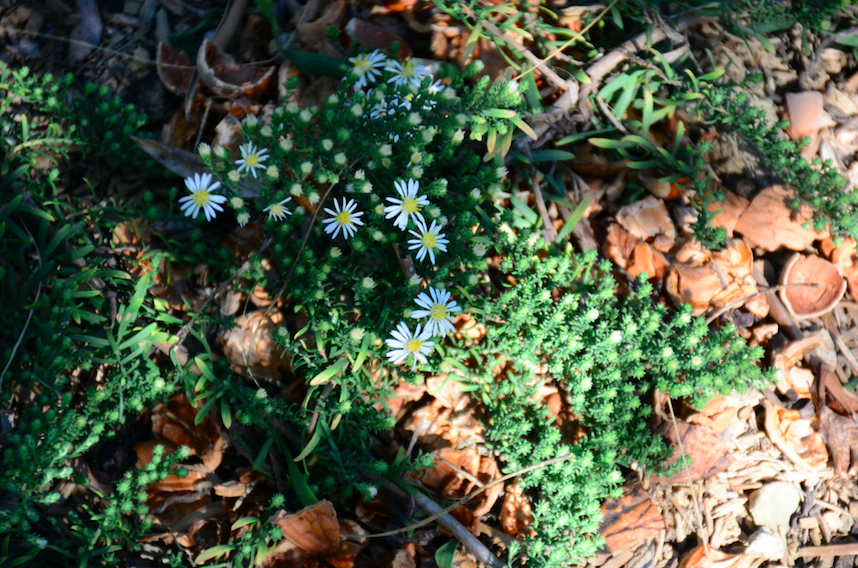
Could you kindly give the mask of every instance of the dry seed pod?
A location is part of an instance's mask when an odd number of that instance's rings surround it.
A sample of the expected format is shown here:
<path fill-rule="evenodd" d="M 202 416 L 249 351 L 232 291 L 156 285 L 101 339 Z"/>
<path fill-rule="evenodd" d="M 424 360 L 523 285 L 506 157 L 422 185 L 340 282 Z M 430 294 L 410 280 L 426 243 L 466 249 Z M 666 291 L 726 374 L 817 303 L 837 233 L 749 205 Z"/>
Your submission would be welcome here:
<path fill-rule="evenodd" d="M 841 299 L 846 290 L 847 284 L 837 267 L 833 264 L 817 256 L 807 256 L 796 252 L 788 261 L 782 270 L 780 282 L 782 285 L 791 284 L 816 284 L 817 287 L 807 286 L 793 287 L 782 289 L 779 293 L 782 301 L 794 318 L 799 319 L 818 317 L 832 310 Z"/>

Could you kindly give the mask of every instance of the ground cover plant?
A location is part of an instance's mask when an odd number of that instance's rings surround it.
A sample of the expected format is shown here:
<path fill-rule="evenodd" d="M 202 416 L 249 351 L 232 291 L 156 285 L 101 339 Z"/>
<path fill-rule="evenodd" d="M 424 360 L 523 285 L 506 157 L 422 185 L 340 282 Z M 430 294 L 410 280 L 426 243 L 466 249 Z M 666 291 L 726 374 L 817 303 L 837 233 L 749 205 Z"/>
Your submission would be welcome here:
<path fill-rule="evenodd" d="M 849 45 L 849 5 L 778 4 L 774 25 L 763 20 L 764 4 L 664 6 L 616 2 L 601 7 L 436 2 L 386 5 L 385 16 L 410 25 L 408 34 L 367 11 L 347 20 L 343 1 L 287 7 L 260 2 L 217 23 L 186 15 L 183 29 L 158 46 L 151 75 L 175 109 L 158 121 L 130 103 L 134 81 L 87 81 L 18 56 L 0 62 L 0 244 L 2 449 L 1 558 L 12 565 L 331 566 L 423 565 L 568 566 L 651 544 L 649 528 L 630 527 L 638 539 L 622 548 L 603 513 L 636 492 L 634 479 L 649 480 L 648 516 L 660 487 L 727 473 L 724 439 L 760 429 L 753 407 L 757 404 L 784 461 L 817 473 L 812 491 L 833 490 L 835 474 L 848 478 L 851 440 L 831 433 L 852 428 L 849 391 L 825 378 L 847 373 L 851 352 L 804 369 L 827 387 L 799 388 L 797 355 L 782 355 L 776 328 L 802 333 L 762 287 L 785 249 L 818 252 L 836 264 L 836 283 L 853 286 L 855 225 L 849 164 L 848 105 L 840 99 L 845 129 L 820 142 L 821 119 L 805 138 L 794 120 L 773 122 L 754 102 L 771 87 L 765 73 L 736 75 L 746 60 L 715 64 L 726 48 L 790 53 L 809 70 L 814 50 Z M 705 562 L 734 529 L 706 527 L 697 500 L 716 491 L 710 482 L 691 491 L 685 511 L 674 503 L 673 547 L 656 561 Z M 729 190 L 739 174 L 723 155 L 755 160 L 761 172 L 787 187 L 779 209 L 753 205 L 773 189 Z M 839 339 L 838 321 L 810 319 Z M 841 52 L 840 70 L 856 68 L 854 55 Z M 828 143 L 825 163 L 805 152 Z M 814 280 L 781 291 L 824 287 Z M 633 32 L 644 44 L 623 44 Z M 809 506 L 800 515 L 823 518 Z"/>

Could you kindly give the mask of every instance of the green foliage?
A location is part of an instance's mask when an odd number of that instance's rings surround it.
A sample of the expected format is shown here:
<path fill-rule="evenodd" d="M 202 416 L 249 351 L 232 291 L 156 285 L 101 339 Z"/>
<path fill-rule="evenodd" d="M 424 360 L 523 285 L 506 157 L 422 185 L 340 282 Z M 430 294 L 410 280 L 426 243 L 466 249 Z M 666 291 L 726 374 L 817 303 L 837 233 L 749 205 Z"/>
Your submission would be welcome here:
<path fill-rule="evenodd" d="M 731 327 L 710 330 L 701 318 L 692 318 L 688 306 L 671 316 L 661 304 L 654 304 L 652 286 L 642 277 L 629 295 L 619 301 L 609 262 L 598 262 L 595 254 L 578 255 L 560 254 L 542 259 L 536 252 L 542 243 L 527 245 L 528 234 L 505 239 L 507 255 L 501 266 L 517 283 L 499 296 L 483 298 L 477 311 L 489 327 L 484 341 L 469 347 L 462 343 L 446 351 L 449 359 L 466 362 L 459 370 L 460 380 L 484 402 L 488 419 L 486 435 L 510 472 L 553 458 L 573 454 L 569 460 L 527 474 L 520 479 L 521 488 L 539 495 L 534 511 L 534 537 L 525 540 L 526 566 L 563 566 L 594 553 L 601 543 L 597 530 L 601 518 L 599 505 L 605 498 L 616 497 L 623 478 L 619 468 L 637 462 L 658 470 L 668 451 L 662 440 L 650 434 L 647 424 L 652 406 L 644 400 L 656 389 L 673 397 L 684 397 L 699 407 L 716 394 L 764 386 L 770 378 L 757 365 L 763 350 L 748 348 Z M 587 435 L 572 446 L 555 426 L 538 393 L 547 382 L 562 386 L 571 413 L 579 417 Z"/>
<path fill-rule="evenodd" d="M 30 111 L 35 107 L 50 118 L 45 136 L 30 140 L 27 123 L 33 120 L 33 116 L 24 116 L 20 126 L 21 143 L 11 149 L 13 154 L 28 146 L 42 146 L 64 154 L 72 144 L 105 158 L 113 165 L 138 170 L 159 170 L 151 159 L 142 152 L 130 136 L 137 135 L 147 121 L 146 116 L 136 112 L 134 106 L 125 104 L 120 98 L 110 96 L 106 87 L 98 87 L 90 83 L 84 86 L 82 94 L 75 95 L 72 89 L 74 78 L 70 73 L 60 79 L 49 73 L 39 76 L 33 73 L 26 67 L 14 70 L 0 61 L 0 114 L 8 113 L 15 105 L 26 103 Z"/>

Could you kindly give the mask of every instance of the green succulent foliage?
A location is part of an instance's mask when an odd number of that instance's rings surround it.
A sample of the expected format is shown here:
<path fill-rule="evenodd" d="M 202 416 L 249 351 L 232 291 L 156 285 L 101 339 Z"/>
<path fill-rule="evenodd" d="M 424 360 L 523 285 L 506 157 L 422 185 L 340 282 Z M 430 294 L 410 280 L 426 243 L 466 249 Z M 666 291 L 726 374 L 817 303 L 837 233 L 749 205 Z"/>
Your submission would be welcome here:
<path fill-rule="evenodd" d="M 609 262 L 599 262 L 595 253 L 581 255 L 559 254 L 542 258 L 536 253 L 545 243 L 528 246 L 528 233 L 507 239 L 502 267 L 517 283 L 497 298 L 486 298 L 478 305 L 488 327 L 485 340 L 467 349 L 447 351 L 450 358 L 469 362 L 460 370 L 467 390 L 475 391 L 486 406 L 487 424 L 486 436 L 510 472 L 550 459 L 572 454 L 573 458 L 526 474 L 519 479 L 522 488 L 538 496 L 534 510 L 536 536 L 527 538 L 522 546 L 523 562 L 528 566 L 566 566 L 594 553 L 601 544 L 597 529 L 601 519 L 599 505 L 604 499 L 617 496 L 622 479 L 619 467 L 636 462 L 657 470 L 669 453 L 662 439 L 652 434 L 647 426 L 652 406 L 646 399 L 655 389 L 700 406 L 717 394 L 763 387 L 773 378 L 758 367 L 763 350 L 749 348 L 731 326 L 710 330 L 701 318 L 692 318 L 688 306 L 671 315 L 664 306 L 653 302 L 653 287 L 642 276 L 627 296 L 619 301 Z M 573 446 L 566 441 L 538 397 L 539 387 L 550 380 L 563 388 L 572 413 L 579 416 L 587 435 Z M 548 368 L 543 374 L 534 372 L 541 364 Z M 505 366 L 498 379 L 494 376 L 499 365 Z"/>
<path fill-rule="evenodd" d="M 151 159 L 142 152 L 130 136 L 139 136 L 148 119 L 144 114 L 138 113 L 132 105 L 125 104 L 120 98 L 110 96 L 107 87 L 98 87 L 91 83 L 84 86 L 82 94 L 75 95 L 73 91 L 74 78 L 71 73 L 59 78 L 50 73 L 39 76 L 25 67 L 13 69 L 0 61 L 0 112 L 8 112 L 13 104 L 27 103 L 54 120 L 48 130 L 48 134 L 36 142 L 43 143 L 47 141 L 54 151 L 58 143 L 49 141 L 57 137 L 64 144 L 63 151 L 71 144 L 77 144 L 84 150 L 105 158 L 113 165 L 141 171 L 162 171 Z M 22 126 L 26 137 L 26 118 Z"/>

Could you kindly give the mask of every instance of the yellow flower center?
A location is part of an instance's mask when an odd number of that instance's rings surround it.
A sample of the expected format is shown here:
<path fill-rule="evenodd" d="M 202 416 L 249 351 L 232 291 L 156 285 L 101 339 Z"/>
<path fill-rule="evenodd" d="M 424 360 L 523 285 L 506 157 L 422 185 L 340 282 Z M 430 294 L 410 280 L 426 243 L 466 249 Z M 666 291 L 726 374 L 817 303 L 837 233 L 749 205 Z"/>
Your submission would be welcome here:
<path fill-rule="evenodd" d="M 418 199 L 407 197 L 402 200 L 402 209 L 407 212 L 412 214 L 419 212 L 421 208 L 418 203 Z"/>
<path fill-rule="evenodd" d="M 271 205 L 269 209 L 270 213 L 275 216 L 279 216 L 283 214 L 284 210 L 284 206 L 278 203 Z"/>
<path fill-rule="evenodd" d="M 421 240 L 422 246 L 428 249 L 432 249 L 437 248 L 437 236 L 436 232 L 433 231 L 422 234 Z"/>
<path fill-rule="evenodd" d="M 254 153 L 248 155 L 245 159 L 245 165 L 251 168 L 255 168 L 259 162 L 259 158 L 258 154 Z"/>
<path fill-rule="evenodd" d="M 401 75 L 406 78 L 411 78 L 415 76 L 416 70 L 413 63 L 409 59 L 402 67 Z"/>
<path fill-rule="evenodd" d="M 363 55 L 361 55 L 356 58 L 355 66 L 361 73 L 365 73 L 370 69 L 371 65 L 370 61 Z"/>
<path fill-rule="evenodd" d="M 434 304 L 430 310 L 430 318 L 434 320 L 442 320 L 448 316 L 448 312 L 445 304 Z"/>
<path fill-rule="evenodd" d="M 342 211 L 337 214 L 335 218 L 337 223 L 341 225 L 350 225 L 351 223 L 350 217 L 350 213 L 346 211 Z"/>
<path fill-rule="evenodd" d="M 416 339 L 411 339 L 406 343 L 405 347 L 407 351 L 414 353 L 418 352 L 422 345 L 423 345 L 424 341 Z"/>
<path fill-rule="evenodd" d="M 208 204 L 208 203 L 212 194 L 206 191 L 198 191 L 192 195 L 193 202 L 199 207 L 202 207 Z"/>

